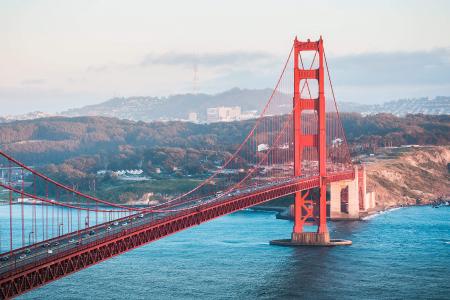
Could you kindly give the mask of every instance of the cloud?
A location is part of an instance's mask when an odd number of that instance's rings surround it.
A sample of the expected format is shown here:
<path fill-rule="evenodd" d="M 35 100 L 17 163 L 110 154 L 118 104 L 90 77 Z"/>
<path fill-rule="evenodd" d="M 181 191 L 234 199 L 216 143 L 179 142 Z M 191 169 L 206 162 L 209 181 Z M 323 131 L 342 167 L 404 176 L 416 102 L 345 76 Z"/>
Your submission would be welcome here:
<path fill-rule="evenodd" d="M 189 69 L 196 66 L 204 70 L 208 70 L 214 73 L 231 73 L 238 70 L 245 71 L 252 71 L 275 68 L 280 64 L 280 57 L 269 53 L 256 51 L 252 52 L 236 51 L 231 52 L 211 53 L 206 53 L 196 54 L 198 53 L 169 52 L 158 54 L 147 54 L 140 60 L 135 63 L 124 64 L 124 63 L 111 62 L 103 64 L 91 65 L 87 67 L 86 72 L 93 73 L 120 72 L 130 72 L 148 69 L 151 67 L 160 67 L 158 68 L 171 67 Z"/>
<path fill-rule="evenodd" d="M 3 106 L 2 114 L 21 114 L 33 111 L 41 111 L 53 113 L 75 107 L 94 103 L 103 99 L 92 93 L 81 91 L 75 91 L 73 92 L 62 89 L 54 88 L 48 88 L 40 86 L 32 86 L 12 87 L 0 87 L 0 102 Z"/>
<path fill-rule="evenodd" d="M 46 81 L 43 79 L 30 79 L 26 80 L 23 80 L 21 83 L 21 85 L 40 85 L 45 84 Z"/>
<path fill-rule="evenodd" d="M 86 71 L 89 72 L 104 72 L 109 70 L 111 66 L 112 65 L 104 64 L 102 65 L 91 65 L 87 67 Z"/>
<path fill-rule="evenodd" d="M 184 53 L 170 52 L 162 54 L 147 54 L 140 63 L 140 66 L 156 65 L 185 66 L 190 67 L 194 65 L 199 65 L 209 67 L 234 66 L 245 64 L 250 64 L 255 63 L 259 64 L 264 63 L 270 63 L 274 60 L 274 56 L 268 53 L 260 52 L 250 52 L 237 51 L 233 52 L 213 53 L 204 53 L 200 54 L 190 53 Z"/>
<path fill-rule="evenodd" d="M 328 61 L 332 73 L 332 77 L 338 84 L 349 85 L 437 85 L 448 84 L 450 81 L 450 48 L 442 48 L 429 51 L 403 52 L 379 53 L 369 53 L 329 58 Z"/>

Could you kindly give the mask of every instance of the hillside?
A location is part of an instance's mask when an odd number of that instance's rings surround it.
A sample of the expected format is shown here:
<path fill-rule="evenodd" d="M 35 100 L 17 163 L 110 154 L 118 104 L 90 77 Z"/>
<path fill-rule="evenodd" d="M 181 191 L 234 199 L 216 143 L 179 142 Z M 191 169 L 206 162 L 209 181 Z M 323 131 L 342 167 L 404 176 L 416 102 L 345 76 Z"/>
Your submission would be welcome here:
<path fill-rule="evenodd" d="M 244 89 L 234 88 L 223 92 L 214 94 L 180 94 L 163 97 L 146 96 L 116 97 L 97 104 L 67 110 L 55 115 L 69 117 L 92 116 L 98 116 L 148 122 L 152 121 L 187 120 L 190 112 L 197 113 L 198 121 L 202 122 L 206 121 L 206 112 L 208 108 L 223 106 L 239 106 L 243 114 L 242 119 L 253 118 L 258 111 L 263 107 L 272 93 L 272 89 Z M 362 98 L 358 103 L 339 101 L 338 105 L 340 113 L 360 113 L 364 115 L 375 115 L 381 113 L 390 113 L 397 116 L 405 116 L 409 114 L 444 115 L 450 115 L 450 97 L 440 96 L 433 98 L 423 98 L 403 99 L 385 102 L 381 104 L 365 104 Z M 42 112 L 31 112 L 20 115 L 0 115 L 0 123 L 11 122 L 18 120 L 31 120 L 50 116 L 50 114 Z"/>
<path fill-rule="evenodd" d="M 0 145 L 2 149 L 31 164 L 40 163 L 59 163 L 67 159 L 82 155 L 103 155 L 111 153 L 129 152 L 129 148 L 154 147 L 174 147 L 204 149 L 217 149 L 225 145 L 231 146 L 243 139 L 253 125 L 253 121 L 236 122 L 223 124 L 219 123 L 207 125 L 182 122 L 160 122 L 146 123 L 102 117 L 77 117 L 73 118 L 61 117 L 52 117 L 43 119 L 31 120 L 0 124 Z"/>
<path fill-rule="evenodd" d="M 68 110 L 61 113 L 62 116 L 102 116 L 139 121 L 174 120 L 187 119 L 189 112 L 197 112 L 200 121 L 206 121 L 206 108 L 221 106 L 240 106 L 243 111 L 259 111 L 264 105 L 272 93 L 272 89 L 244 89 L 235 88 L 216 94 L 182 94 L 165 97 L 159 97 L 143 96 L 114 98 L 98 104 Z M 450 114 L 450 97 L 439 96 L 432 99 L 425 98 L 411 99 L 402 99 L 381 104 L 373 104 L 342 102 L 338 103 L 340 112 L 353 112 L 371 115 L 381 113 L 391 113 L 397 116 L 404 116 L 408 114 L 420 114 L 435 115 Z"/>
<path fill-rule="evenodd" d="M 449 175 L 450 155 L 450 147 L 427 147 L 425 148 L 413 148 L 405 152 L 394 152 L 390 151 L 390 158 L 386 159 L 380 159 L 373 163 L 367 165 L 368 189 L 376 191 L 376 200 L 377 206 L 384 208 L 393 206 L 404 205 L 427 204 L 439 197 L 450 197 Z"/>
<path fill-rule="evenodd" d="M 113 200 L 141 199 L 149 189 L 163 194 L 187 189 L 195 184 L 197 180 L 205 176 L 225 160 L 244 138 L 254 124 L 254 120 L 227 123 L 197 124 L 182 122 L 158 122 L 146 123 L 103 117 L 53 117 L 40 119 L 0 124 L 0 145 L 1 149 L 26 163 L 42 170 L 51 177 L 70 185 L 77 184 L 81 190 L 90 190 L 93 180 L 98 180 L 97 171 L 102 170 L 142 169 L 144 175 L 157 181 L 138 183 L 125 183 L 106 177 L 97 183 L 98 193 Z M 435 116 L 413 115 L 401 118 L 386 114 L 371 116 L 362 116 L 358 114 L 341 114 L 343 123 L 354 159 L 360 160 L 358 155 L 379 154 L 384 145 L 397 146 L 409 144 L 450 145 L 450 116 Z"/>
<path fill-rule="evenodd" d="M 54 117 L 0 124 L 0 147 L 4 150 L 31 164 L 42 163 L 59 163 L 67 159 L 82 155 L 104 155 L 110 153 L 128 152 L 132 149 L 141 148 L 164 147 L 192 148 L 200 150 L 229 150 L 243 139 L 253 125 L 255 120 L 227 123 L 199 124 L 184 122 L 158 122 L 146 123 L 103 117 Z M 410 115 L 402 118 L 387 114 L 382 114 L 371 116 L 362 116 L 358 114 L 340 114 L 348 141 L 354 153 L 367 152 L 373 153 L 378 148 L 386 145 L 395 146 L 408 144 L 448 145 L 450 141 L 450 115 L 440 116 Z"/>
<path fill-rule="evenodd" d="M 450 114 L 450 97 L 439 96 L 434 98 L 424 98 L 402 99 L 385 102 L 381 104 L 366 104 L 347 102 L 339 103 L 340 112 L 358 112 L 367 115 L 369 114 L 390 113 L 397 116 L 404 116 L 408 114 L 444 115 Z"/>
<path fill-rule="evenodd" d="M 75 108 L 61 113 L 61 115 L 68 116 L 102 116 L 141 121 L 187 119 L 189 112 L 196 112 L 202 121 L 206 120 L 206 112 L 207 108 L 221 106 L 240 106 L 243 111 L 258 111 L 264 106 L 272 91 L 269 89 L 258 89 L 254 90 L 234 88 L 224 92 L 212 95 L 208 94 L 186 94 L 174 95 L 166 97 L 140 97 L 114 98 L 99 104 L 87 106 L 80 108 Z"/>
<path fill-rule="evenodd" d="M 355 113 L 343 113 L 341 118 L 345 131 L 348 142 L 349 141 L 353 154 L 357 154 L 361 152 L 375 153 L 379 147 L 392 146 L 398 146 L 411 144 L 426 145 L 448 145 L 450 142 L 450 115 L 440 115 L 436 116 L 426 115 L 408 115 L 404 117 L 398 117 L 387 113 L 363 116 Z"/>

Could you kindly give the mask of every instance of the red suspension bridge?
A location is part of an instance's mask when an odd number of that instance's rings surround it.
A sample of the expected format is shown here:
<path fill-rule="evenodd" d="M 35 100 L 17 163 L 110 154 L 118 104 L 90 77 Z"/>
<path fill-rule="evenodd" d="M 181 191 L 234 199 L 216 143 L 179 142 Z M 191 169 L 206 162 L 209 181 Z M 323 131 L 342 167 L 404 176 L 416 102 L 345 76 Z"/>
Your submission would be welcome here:
<path fill-rule="evenodd" d="M 135 248 L 188 228 L 230 213 L 287 195 L 295 194 L 294 225 L 291 242 L 297 244 L 330 245 L 330 239 L 327 227 L 327 185 L 338 182 L 351 181 L 358 177 L 352 164 L 338 111 L 321 37 L 318 41 L 303 41 L 295 40 L 272 94 L 250 132 L 223 165 L 192 190 L 168 199 L 162 204 L 144 207 L 134 207 L 117 204 L 80 192 L 76 188 L 64 185 L 27 166 L 6 153 L 0 151 L 1 180 L 0 184 L 8 204 L 2 206 L 2 215 L 7 217 L 8 222 L 0 225 L 0 298 L 11 298 Z M 312 225 L 313 231 L 305 232 L 305 225 Z M 310 193 L 314 189 L 319 193 Z"/>

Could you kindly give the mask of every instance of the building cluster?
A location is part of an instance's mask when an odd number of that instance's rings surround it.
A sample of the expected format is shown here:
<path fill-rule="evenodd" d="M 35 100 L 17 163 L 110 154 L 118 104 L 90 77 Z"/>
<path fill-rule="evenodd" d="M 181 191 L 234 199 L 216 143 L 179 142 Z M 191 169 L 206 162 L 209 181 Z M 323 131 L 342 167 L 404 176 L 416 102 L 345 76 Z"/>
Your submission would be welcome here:
<path fill-rule="evenodd" d="M 440 115 L 446 115 L 450 114 L 450 97 L 439 96 L 432 99 L 427 97 L 414 99 L 403 99 L 386 102 L 382 104 L 365 105 L 353 103 L 347 103 L 345 102 L 340 105 L 340 110 L 344 112 L 359 112 L 365 115 L 371 115 L 381 113 L 389 113 L 401 117 L 410 114 Z"/>
<path fill-rule="evenodd" d="M 189 122 L 198 123 L 199 121 L 198 114 L 195 112 L 190 112 L 188 115 L 188 120 Z"/>
<path fill-rule="evenodd" d="M 208 108 L 207 111 L 207 121 L 208 123 L 219 122 L 227 122 L 236 121 L 240 120 L 241 111 L 241 107 L 237 106 L 229 107 L 222 106 L 220 107 L 216 107 Z"/>
<path fill-rule="evenodd" d="M 241 106 L 233 106 L 229 107 L 223 106 L 218 107 L 214 107 L 208 108 L 207 107 L 206 118 L 207 123 L 222 122 L 228 122 L 244 120 L 255 118 L 257 117 L 257 111 L 242 111 Z"/>
<path fill-rule="evenodd" d="M 21 167 L 13 167 L 9 168 L 0 168 L 0 183 L 7 184 L 9 184 L 13 186 L 22 186 L 27 187 L 31 185 L 33 183 L 30 181 L 26 181 L 30 174 L 30 172 L 22 169 Z"/>
<path fill-rule="evenodd" d="M 142 169 L 132 169 L 130 170 L 118 170 L 114 171 L 108 170 L 101 170 L 97 171 L 97 174 L 98 176 L 102 176 L 108 174 L 112 176 L 116 176 L 120 179 L 135 178 L 141 178 L 144 172 Z"/>
<path fill-rule="evenodd" d="M 407 114 L 420 114 L 437 115 L 441 115 L 450 114 L 450 97 L 436 97 L 433 99 L 426 98 L 410 99 L 403 99 L 395 101 L 388 102 L 376 107 L 375 112 L 389 112 L 395 115 L 399 116 L 403 116 Z"/>

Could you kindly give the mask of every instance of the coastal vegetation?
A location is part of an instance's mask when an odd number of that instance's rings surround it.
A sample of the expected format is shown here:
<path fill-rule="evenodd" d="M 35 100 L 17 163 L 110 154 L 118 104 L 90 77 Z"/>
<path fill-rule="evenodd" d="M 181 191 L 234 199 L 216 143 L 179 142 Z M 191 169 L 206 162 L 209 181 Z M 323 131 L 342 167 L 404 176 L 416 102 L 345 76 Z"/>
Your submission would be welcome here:
<path fill-rule="evenodd" d="M 0 124 L 0 141 L 1 149 L 57 180 L 112 201 L 124 202 L 131 201 L 148 201 L 150 191 L 155 199 L 162 194 L 178 193 L 187 190 L 218 167 L 229 157 L 253 126 L 254 120 L 227 123 L 197 124 L 185 122 L 157 122 L 147 123 L 103 117 L 54 117 Z M 386 147 L 396 147 L 407 144 L 430 145 L 450 145 L 450 116 L 409 115 L 402 117 L 386 114 L 365 116 L 355 113 L 343 113 L 341 117 L 353 158 L 378 154 Z M 113 171 L 139 169 L 146 180 L 140 181 L 125 181 L 114 175 Z M 389 186 L 389 182 L 383 182 L 386 178 L 378 177 L 377 181 L 380 185 Z"/>

